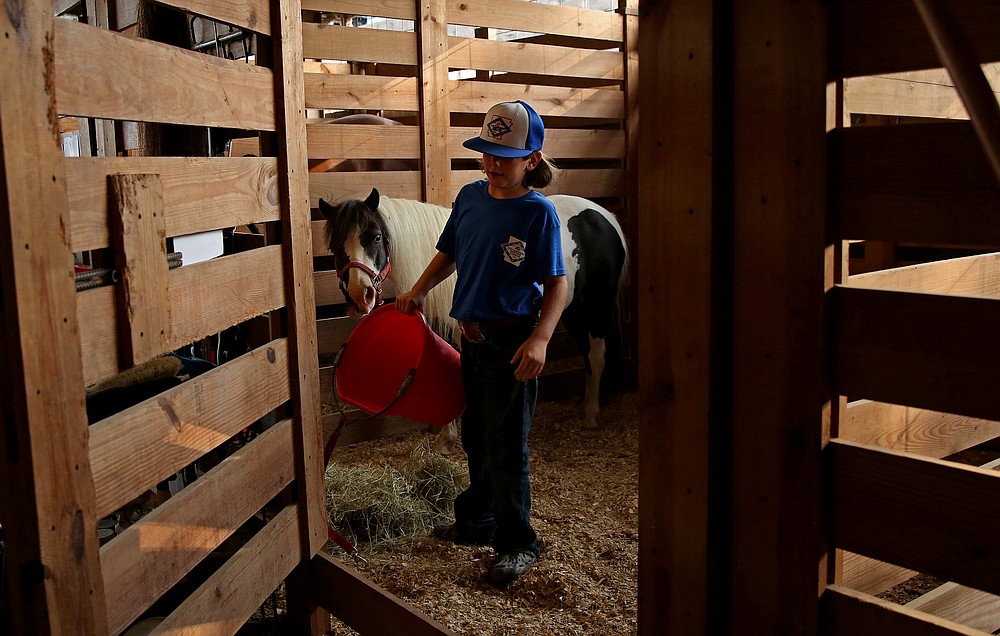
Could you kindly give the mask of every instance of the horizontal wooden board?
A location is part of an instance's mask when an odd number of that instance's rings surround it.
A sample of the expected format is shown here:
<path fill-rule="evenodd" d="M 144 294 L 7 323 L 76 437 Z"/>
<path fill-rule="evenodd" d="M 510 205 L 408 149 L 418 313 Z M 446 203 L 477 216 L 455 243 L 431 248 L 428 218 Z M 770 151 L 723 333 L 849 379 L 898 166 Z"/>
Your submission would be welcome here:
<path fill-rule="evenodd" d="M 835 391 L 852 399 L 867 399 L 1000 421 L 1000 401 L 995 379 L 1000 376 L 1000 342 L 993 336 L 1000 319 L 1000 300 L 838 287 L 831 291 L 834 304 L 836 348 Z"/>
<path fill-rule="evenodd" d="M 269 343 L 159 395 L 90 426 L 90 459 L 95 481 L 97 518 L 106 516 L 224 442 L 289 399 L 287 340 L 281 339 Z"/>
<path fill-rule="evenodd" d="M 847 286 L 942 294 L 949 294 L 967 296 L 977 296 L 1000 299 L 1000 253 L 989 253 L 889 269 L 851 276 L 847 280 Z"/>
<path fill-rule="evenodd" d="M 419 127 L 413 126 L 313 123 L 308 123 L 306 127 L 308 158 L 313 159 L 335 158 L 340 159 L 352 158 L 369 159 L 419 159 L 421 155 Z"/>
<path fill-rule="evenodd" d="M 104 580 L 110 633 L 119 633 L 203 559 L 292 481 L 294 474 L 292 421 L 283 420 L 235 453 L 101 548 L 101 564 Z"/>
<path fill-rule="evenodd" d="M 216 634 L 236 634 L 256 610 L 262 606 L 270 594 L 276 589 L 298 563 L 301 556 L 299 545 L 299 523 L 295 505 L 289 505 L 277 514 L 273 519 L 230 558 L 157 626 L 157 633 L 178 634 L 205 630 L 209 625 Z"/>
<path fill-rule="evenodd" d="M 914 3 L 907 0 L 889 0 L 873 3 L 862 0 L 848 0 L 830 5 L 830 18 L 834 41 L 838 42 L 830 57 L 830 78 L 863 76 L 933 68 L 942 66 L 925 27 L 916 10 Z M 981 63 L 1000 61 L 1000 38 L 996 38 L 996 24 L 1000 23 L 1000 5 L 992 0 L 953 0 L 947 4 L 966 40 L 972 56 Z"/>
<path fill-rule="evenodd" d="M 623 119 L 625 115 L 624 92 L 615 90 L 559 87 L 523 84 L 508 84 L 470 80 L 448 82 L 448 103 L 452 112 L 460 112 L 484 114 L 497 102 L 520 99 L 529 103 L 543 117 L 561 117 L 611 119 Z"/>
<path fill-rule="evenodd" d="M 529 102 L 542 117 L 578 118 L 582 120 L 621 120 L 625 114 L 623 92 L 616 90 L 534 85 L 519 83 L 510 84 L 469 80 L 447 82 L 449 108 L 454 112 L 483 114 L 492 106 L 501 101 L 520 99 Z M 419 107 L 416 80 L 408 77 L 385 77 L 354 75 L 345 76 L 310 73 L 305 75 L 306 108 L 328 108 L 417 111 Z"/>
<path fill-rule="evenodd" d="M 1000 422 L 916 408 L 866 400 L 859 400 L 848 404 L 838 432 L 840 438 L 859 443 L 908 452 L 929 457 L 942 458 L 1000 436 Z"/>
<path fill-rule="evenodd" d="M 1000 580 L 994 575 L 1000 563 L 1000 552 L 995 547 L 995 520 L 1000 512 L 1000 477 L 998 473 L 899 452 L 873 448 L 833 438 L 822 452 L 829 486 L 830 540 L 834 546 L 996 594 L 1000 592 Z"/>
<path fill-rule="evenodd" d="M 304 23 L 302 27 L 303 41 L 303 56 L 307 58 L 407 65 L 418 64 L 417 41 L 414 33 L 323 24 Z"/>
<path fill-rule="evenodd" d="M 72 249 L 76 252 L 98 249 L 109 245 L 108 228 L 108 176 L 116 174 L 158 174 L 162 185 L 167 235 L 171 237 L 259 222 L 272 221 L 279 219 L 278 202 L 277 160 L 273 158 L 131 157 L 88 157 L 67 159 L 65 165 L 70 212 Z"/>
<path fill-rule="evenodd" d="M 935 245 L 1000 246 L 1000 224 L 995 222 L 996 211 L 1000 208 L 1000 187 L 969 122 L 951 122 L 929 125 L 838 128 L 830 134 L 830 183 L 831 205 L 837 220 L 837 239 L 887 240 Z"/>
<path fill-rule="evenodd" d="M 309 185 L 310 205 L 318 208 L 320 198 L 332 203 L 347 198 L 357 198 L 364 199 L 374 186 L 383 196 L 422 200 L 422 188 L 421 173 L 417 171 L 382 171 L 378 172 L 339 173 L 333 172 L 313 173 L 309 174 Z M 321 247 L 323 252 L 314 252 L 314 256 L 320 256 L 327 252 L 325 245 L 314 243 L 314 247 Z"/>
<path fill-rule="evenodd" d="M 305 108 L 342 109 L 357 109 L 419 111 L 418 83 L 415 77 L 387 77 L 360 75 L 334 75 L 311 73 L 304 73 Z"/>
<path fill-rule="evenodd" d="M 948 621 L 841 586 L 829 586 L 823 593 L 821 599 L 819 624 L 823 626 L 822 633 L 826 636 L 886 636 L 890 634 L 905 634 L 909 636 L 982 636 L 983 632 Z"/>
<path fill-rule="evenodd" d="M 355 15 L 376 16 L 411 20 L 415 19 L 415 2 L 411 0 L 302 0 L 302 10 L 306 10 Z"/>
<path fill-rule="evenodd" d="M 324 553 L 315 555 L 310 563 L 310 587 L 316 594 L 316 601 L 347 625 L 363 634 L 406 634 L 410 636 L 445 636 L 454 633 L 356 572 L 353 567 L 348 567 Z"/>
<path fill-rule="evenodd" d="M 616 13 L 536 3 L 528 3 L 521 0 L 493 0 L 488 3 L 470 2 L 466 0 L 447 0 L 447 19 L 449 23 L 556 35 L 560 35 L 622 42 L 624 27 L 623 15 Z"/>
<path fill-rule="evenodd" d="M 335 353 L 339 351 L 341 347 L 346 341 L 351 332 L 361 319 L 359 318 L 342 317 L 338 318 L 323 319 L 317 321 L 317 333 L 318 351 L 320 355 Z"/>
<path fill-rule="evenodd" d="M 67 20 L 55 20 L 55 75 L 57 107 L 60 114 L 123 120 L 264 130 L 275 130 L 274 79 L 271 70 L 262 67 L 193 52 L 150 41 L 129 38 L 110 31 Z"/>
<path fill-rule="evenodd" d="M 342 304 L 344 301 L 342 293 L 339 287 L 339 280 L 336 271 L 329 270 L 327 271 L 316 271 L 314 274 L 314 285 L 316 292 L 316 300 L 317 306 L 324 306 L 334 304 Z M 320 245 L 325 247 L 325 239 L 321 239 Z M 314 247 L 315 241 L 316 231 L 314 227 Z M 314 255 L 317 255 L 314 249 Z M 330 252 L 327 248 L 326 252 Z"/>
<path fill-rule="evenodd" d="M 906 604 L 908 608 L 922 611 L 993 635 L 1000 627 L 1000 596 L 948 582 Z"/>
<path fill-rule="evenodd" d="M 563 159 L 623 159 L 625 152 L 625 134 L 624 130 L 566 129 L 549 128 L 545 133 L 543 153 L 556 160 Z M 482 155 L 461 145 L 465 140 L 479 135 L 480 129 L 468 127 L 450 127 L 449 132 L 449 144 L 451 156 L 455 158 L 477 158 Z"/>
<path fill-rule="evenodd" d="M 272 30 L 271 24 L 270 5 L 267 0 L 157 0 L 159 4 L 175 7 L 183 12 L 198 15 L 265 35 L 270 35 Z"/>
<path fill-rule="evenodd" d="M 850 78 L 844 81 L 843 110 L 847 113 L 860 113 L 914 117 L 953 119 L 968 119 L 968 115 L 949 74 L 944 68 L 874 76 Z M 1000 98 L 1000 63 L 991 63 L 984 66 L 982 70 L 994 92 Z"/>
<path fill-rule="evenodd" d="M 914 571 L 854 553 L 845 551 L 842 560 L 842 584 L 846 587 L 873 595 L 881 593 L 919 574 Z"/>
<path fill-rule="evenodd" d="M 282 281 L 282 246 L 276 245 L 219 258 L 169 271 L 167 294 L 172 311 L 172 335 L 167 351 L 175 350 L 200 338 L 218 333 L 229 327 L 282 306 L 285 302 Z M 85 384 L 89 385 L 122 370 L 117 363 L 117 350 L 114 287 L 108 286 L 77 293 L 77 313 L 79 321 Z"/>
<path fill-rule="evenodd" d="M 500 41 L 475 38 L 449 37 L 447 57 L 450 69 L 471 69 L 502 72 L 557 76 L 567 78 L 586 78 L 618 81 L 624 79 L 623 53 L 616 51 L 604 51 L 525 43 L 516 41 Z"/>
<path fill-rule="evenodd" d="M 946 119 L 968 119 L 968 114 L 954 87 L 940 84 L 910 81 L 882 76 L 871 76 L 846 79 L 844 83 L 844 112 L 851 114 L 858 113 Z"/>

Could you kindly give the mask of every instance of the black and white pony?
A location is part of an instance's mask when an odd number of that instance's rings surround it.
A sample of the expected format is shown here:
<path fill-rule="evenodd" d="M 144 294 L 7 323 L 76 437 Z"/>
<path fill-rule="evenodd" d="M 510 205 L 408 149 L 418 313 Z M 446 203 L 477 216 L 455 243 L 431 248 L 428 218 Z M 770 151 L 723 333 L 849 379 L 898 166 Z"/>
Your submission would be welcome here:
<path fill-rule="evenodd" d="M 449 208 L 412 200 L 383 198 L 375 188 L 365 200 L 348 200 L 332 205 L 321 199 L 318 204 L 325 218 L 328 243 L 335 260 L 341 287 L 352 316 L 366 315 L 382 302 L 382 281 L 390 279 L 398 291 L 408 291 L 436 253 L 435 245 L 451 212 Z M 613 214 L 591 201 L 576 196 L 555 195 L 548 197 L 554 204 L 560 219 L 562 244 L 569 294 L 561 319 L 583 356 L 587 378 L 584 400 L 584 426 L 598 426 L 600 381 L 605 366 L 606 340 L 619 329 L 618 319 L 619 301 L 625 285 L 628 255 L 624 233 Z M 449 316 L 455 284 L 453 275 L 435 287 L 425 299 L 423 311 L 434 331 L 457 346 L 461 341 L 456 321 Z M 448 444 L 455 442 L 454 426 L 444 433 Z"/>

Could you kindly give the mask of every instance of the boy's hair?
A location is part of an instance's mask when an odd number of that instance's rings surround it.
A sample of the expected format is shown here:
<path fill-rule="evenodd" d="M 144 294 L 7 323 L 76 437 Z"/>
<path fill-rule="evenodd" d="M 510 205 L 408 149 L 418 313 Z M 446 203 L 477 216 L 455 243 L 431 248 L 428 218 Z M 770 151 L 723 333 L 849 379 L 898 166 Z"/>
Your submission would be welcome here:
<path fill-rule="evenodd" d="M 526 172 L 522 183 L 527 187 L 538 189 L 545 188 L 555 179 L 558 174 L 558 169 L 553 160 L 548 157 L 539 151 L 540 161 L 533 170 Z"/>
<path fill-rule="evenodd" d="M 547 187 L 558 176 L 559 170 L 553 160 L 539 150 L 540 160 L 534 169 L 526 172 L 522 182 L 523 185 L 530 188 L 539 189 Z M 481 157 L 477 161 L 479 169 L 485 171 Z M 523 159 L 527 160 L 527 156 Z"/>

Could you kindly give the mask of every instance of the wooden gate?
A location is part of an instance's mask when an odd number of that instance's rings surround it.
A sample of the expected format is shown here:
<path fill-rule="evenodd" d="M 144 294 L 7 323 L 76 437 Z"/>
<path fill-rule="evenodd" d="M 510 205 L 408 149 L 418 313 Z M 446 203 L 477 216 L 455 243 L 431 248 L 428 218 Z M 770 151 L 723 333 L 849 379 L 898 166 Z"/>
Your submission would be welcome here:
<path fill-rule="evenodd" d="M 0 15 L 0 49 L 5 66 L 0 78 L 0 145 L 4 178 L 0 183 L 0 225 L 2 408 L 4 425 L 0 509 L 6 547 L 3 627 L 13 633 L 118 634 L 144 614 L 165 614 L 157 633 L 197 629 L 207 633 L 234 633 L 281 583 L 290 577 L 287 601 L 302 630 L 322 634 L 329 626 L 327 610 L 352 601 L 353 607 L 338 610 L 360 628 L 379 630 L 389 620 L 422 634 L 445 632 L 320 554 L 327 538 L 318 391 L 314 292 L 302 83 L 301 24 L 299 2 L 184 2 L 183 10 L 253 31 L 259 39 L 257 64 L 221 59 L 51 16 L 52 2 L 38 0 L 6 4 Z M 78 118 L 94 129 L 133 122 L 259 130 L 271 157 L 64 157 L 59 130 L 64 116 Z M 233 326 L 253 323 L 265 334 L 261 345 L 181 382 L 174 373 L 161 374 L 174 384 L 149 391 L 148 374 L 168 354 Z M 268 243 L 175 269 L 167 248 L 180 237 L 249 223 L 267 228 Z M 99 522 L 153 491 L 166 496 L 164 484 L 182 470 L 197 478 L 144 514 L 118 516 L 117 535 L 99 542 Z M 93 416 L 88 389 L 112 380 L 131 389 L 141 386 L 153 395 L 122 394 L 104 402 L 114 413 Z M 105 266 L 116 283 L 77 291 L 74 264 Z M 226 447 L 221 462 L 206 459 Z"/>

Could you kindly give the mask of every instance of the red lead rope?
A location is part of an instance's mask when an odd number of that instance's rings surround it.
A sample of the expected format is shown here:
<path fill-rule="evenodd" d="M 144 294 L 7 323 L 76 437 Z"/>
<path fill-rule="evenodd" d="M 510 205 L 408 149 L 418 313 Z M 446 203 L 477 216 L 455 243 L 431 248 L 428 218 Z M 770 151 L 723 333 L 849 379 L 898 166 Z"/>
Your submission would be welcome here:
<path fill-rule="evenodd" d="M 340 533 L 328 522 L 328 537 L 335 542 L 349 555 L 366 564 L 368 562 L 355 547 Z M 328 466 L 335 446 L 342 431 L 347 423 L 347 415 L 341 414 L 340 422 L 328 441 L 324 450 L 324 467 Z"/>

